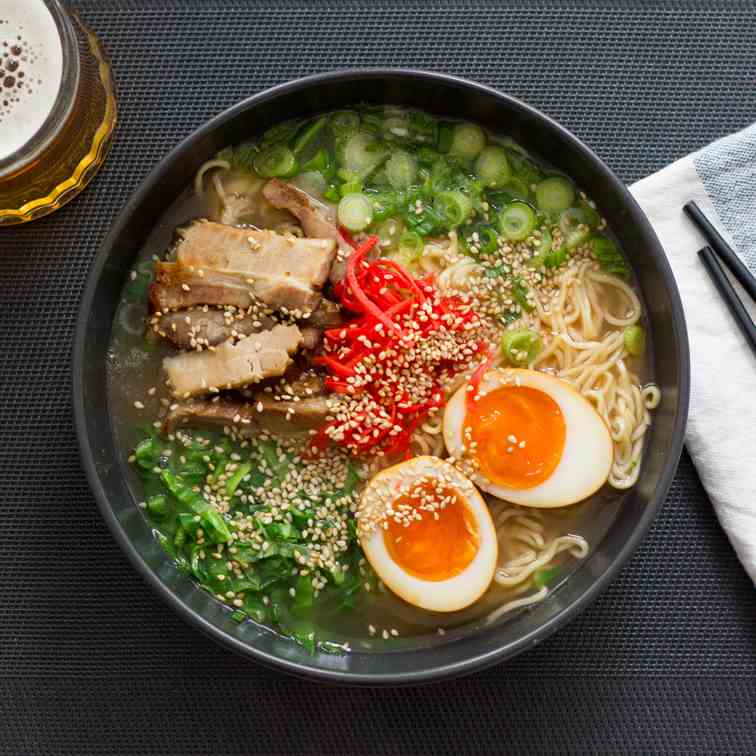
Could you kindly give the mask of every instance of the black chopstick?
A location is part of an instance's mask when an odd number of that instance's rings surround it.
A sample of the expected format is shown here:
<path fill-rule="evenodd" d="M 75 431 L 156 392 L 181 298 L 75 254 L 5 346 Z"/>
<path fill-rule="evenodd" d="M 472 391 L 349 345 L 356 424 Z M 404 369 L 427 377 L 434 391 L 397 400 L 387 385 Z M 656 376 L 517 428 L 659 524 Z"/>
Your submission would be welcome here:
<path fill-rule="evenodd" d="M 756 302 L 756 279 L 753 275 L 711 223 L 694 201 L 690 201 L 682 208 L 700 229 L 715 252 L 722 260 L 752 299 Z"/>
<path fill-rule="evenodd" d="M 749 344 L 755 357 L 756 355 L 756 327 L 744 305 L 740 300 L 711 247 L 707 246 L 698 251 L 699 256 L 704 264 L 711 278 Z"/>

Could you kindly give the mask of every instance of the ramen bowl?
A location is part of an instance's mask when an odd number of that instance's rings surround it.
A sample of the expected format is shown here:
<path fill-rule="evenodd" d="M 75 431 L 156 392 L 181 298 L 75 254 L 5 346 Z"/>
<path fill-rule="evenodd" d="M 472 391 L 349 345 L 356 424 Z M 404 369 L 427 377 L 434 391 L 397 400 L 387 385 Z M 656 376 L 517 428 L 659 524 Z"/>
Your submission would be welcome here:
<path fill-rule="evenodd" d="M 673 276 L 653 230 L 624 185 L 586 145 L 547 116 L 517 100 L 486 87 L 454 77 L 409 70 L 358 70 L 318 75 L 278 86 L 245 100 L 205 124 L 160 162 L 125 206 L 103 244 L 93 266 L 82 301 L 75 346 L 73 378 L 76 427 L 85 470 L 100 509 L 115 538 L 144 579 L 178 615 L 228 649 L 280 670 L 330 682 L 367 685 L 420 683 L 468 673 L 509 658 L 543 640 L 583 610 L 609 584 L 636 549 L 665 499 L 681 453 L 689 393 L 689 354 L 683 312 Z M 456 628 L 443 635 L 433 633 L 397 639 L 384 649 L 354 649 L 341 656 L 308 649 L 251 620 L 237 624 L 226 607 L 180 572 L 156 541 L 130 487 L 131 474 L 116 441 L 105 382 L 113 322 L 124 284 L 137 256 L 172 201 L 190 185 L 199 167 L 222 148 L 245 140 L 284 119 L 344 108 L 357 102 L 406 106 L 436 114 L 472 120 L 506 134 L 570 177 L 597 202 L 632 265 L 645 306 L 652 345 L 650 369 L 663 396 L 647 439 L 641 476 L 635 486 L 612 499 L 613 521 L 585 559 L 540 603 L 488 623 L 480 622 Z"/>

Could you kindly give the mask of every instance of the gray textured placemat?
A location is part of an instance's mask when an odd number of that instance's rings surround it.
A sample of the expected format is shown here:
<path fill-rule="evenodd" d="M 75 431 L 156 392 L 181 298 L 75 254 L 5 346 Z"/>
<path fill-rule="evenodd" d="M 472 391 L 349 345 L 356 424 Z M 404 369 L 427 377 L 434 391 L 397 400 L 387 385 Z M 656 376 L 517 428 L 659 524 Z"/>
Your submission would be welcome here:
<path fill-rule="evenodd" d="M 76 5 L 112 54 L 120 91 L 121 121 L 112 155 L 102 173 L 81 197 L 51 218 L 0 233 L 0 476 L 0 754 L 388 753 L 593 752 L 756 752 L 756 595 L 719 528 L 689 460 L 684 456 L 668 501 L 641 549 L 608 591 L 576 621 L 537 648 L 513 661 L 459 682 L 414 690 L 346 691 L 296 681 L 232 656 L 188 628 L 150 594 L 102 524 L 78 462 L 70 408 L 69 355 L 79 298 L 90 262 L 113 217 L 153 164 L 180 139 L 223 108 L 267 86 L 308 73 L 347 66 L 400 65 L 434 69 L 473 78 L 525 99 L 561 121 L 589 143 L 629 183 L 715 138 L 756 120 L 756 3 L 480 2 L 353 0 L 337 3 L 158 0 L 79 0 Z"/>

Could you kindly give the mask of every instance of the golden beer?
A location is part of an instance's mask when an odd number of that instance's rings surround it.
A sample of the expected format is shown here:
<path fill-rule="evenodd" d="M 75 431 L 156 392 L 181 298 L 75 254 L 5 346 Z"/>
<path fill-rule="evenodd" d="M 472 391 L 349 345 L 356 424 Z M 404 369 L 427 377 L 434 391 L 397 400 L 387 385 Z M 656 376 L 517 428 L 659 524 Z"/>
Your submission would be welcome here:
<path fill-rule="evenodd" d="M 0 226 L 22 223 L 49 214 L 78 195 L 98 171 L 107 156 L 116 122 L 116 99 L 109 61 L 95 35 L 85 27 L 78 15 L 66 11 L 58 0 L 0 0 Z"/>

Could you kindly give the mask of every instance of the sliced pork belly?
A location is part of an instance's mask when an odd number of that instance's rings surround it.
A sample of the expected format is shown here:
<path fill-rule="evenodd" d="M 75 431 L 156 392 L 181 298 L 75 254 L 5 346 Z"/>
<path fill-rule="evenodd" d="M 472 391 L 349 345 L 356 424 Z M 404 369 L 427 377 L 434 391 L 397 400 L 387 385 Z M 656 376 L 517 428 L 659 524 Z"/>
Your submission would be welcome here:
<path fill-rule="evenodd" d="M 204 269 L 201 273 L 184 268 L 173 262 L 155 262 L 155 280 L 150 288 L 149 297 L 152 311 L 164 313 L 173 310 L 193 307 L 199 305 L 232 306 L 245 309 L 258 304 L 251 285 L 235 276 Z"/>
<path fill-rule="evenodd" d="M 240 436 L 250 436 L 262 430 L 278 435 L 286 436 L 295 435 L 319 428 L 325 423 L 328 412 L 327 399 L 323 396 L 307 398 L 296 402 L 277 402 L 266 395 L 264 399 L 248 402 L 223 399 L 216 401 L 204 399 L 195 399 L 179 403 L 166 417 L 163 427 L 164 432 L 170 432 L 181 426 L 201 427 L 212 429 L 233 428 L 234 432 Z"/>
<path fill-rule="evenodd" d="M 352 248 L 339 233 L 335 218 L 327 206 L 317 201 L 306 193 L 286 182 L 279 179 L 273 178 L 266 183 L 262 192 L 268 202 L 276 208 L 289 211 L 298 219 L 306 236 L 308 237 L 332 239 L 338 244 L 340 252 L 331 268 L 330 281 L 336 282 L 342 279 L 346 270 L 345 261 L 352 252 Z"/>
<path fill-rule="evenodd" d="M 256 300 L 275 308 L 283 308 L 291 312 L 311 312 L 320 301 L 320 289 L 327 279 L 336 251 L 335 241 L 328 239 L 306 239 L 265 230 L 243 229 L 203 220 L 195 222 L 180 230 L 175 252 L 176 263 L 156 263 L 156 281 L 151 290 L 152 306 L 160 311 L 199 304 L 232 305 L 245 308 Z"/>
<path fill-rule="evenodd" d="M 270 330 L 261 332 L 238 342 L 227 341 L 209 351 L 184 353 L 164 359 L 163 364 L 171 384 L 173 394 L 178 397 L 187 398 L 220 390 L 246 386 L 271 377 L 280 376 L 293 361 L 290 356 L 302 345 L 303 338 L 298 326 L 278 325 Z"/>
<path fill-rule="evenodd" d="M 150 318 L 150 328 L 156 333 L 172 342 L 178 349 L 195 349 L 199 347 L 215 346 L 229 339 L 238 339 L 265 330 L 269 330 L 276 324 L 273 318 L 263 315 L 252 315 L 243 310 L 225 309 L 205 309 L 197 307 L 168 313 Z M 307 343 L 314 338 L 309 332 L 316 329 L 309 328 L 306 336 L 303 329 L 304 345 L 307 349 Z"/>

